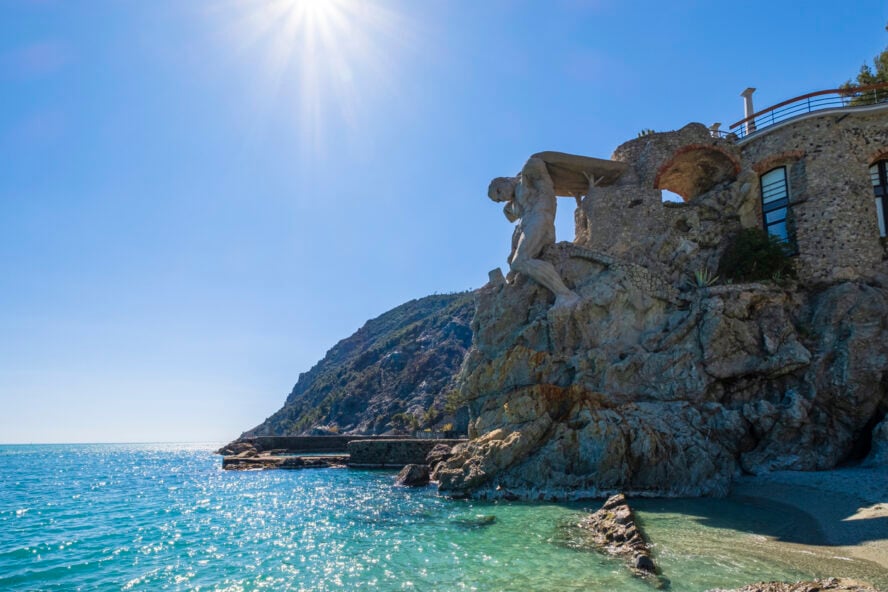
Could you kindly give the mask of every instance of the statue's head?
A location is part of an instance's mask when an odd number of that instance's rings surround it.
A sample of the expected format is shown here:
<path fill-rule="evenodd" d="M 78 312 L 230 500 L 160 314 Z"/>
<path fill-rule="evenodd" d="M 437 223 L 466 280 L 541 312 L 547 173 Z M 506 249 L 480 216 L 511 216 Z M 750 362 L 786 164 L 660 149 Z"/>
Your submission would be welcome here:
<path fill-rule="evenodd" d="M 499 177 L 492 180 L 488 189 L 488 197 L 495 202 L 504 202 L 511 201 L 515 196 L 515 189 L 519 179 L 515 177 Z"/>

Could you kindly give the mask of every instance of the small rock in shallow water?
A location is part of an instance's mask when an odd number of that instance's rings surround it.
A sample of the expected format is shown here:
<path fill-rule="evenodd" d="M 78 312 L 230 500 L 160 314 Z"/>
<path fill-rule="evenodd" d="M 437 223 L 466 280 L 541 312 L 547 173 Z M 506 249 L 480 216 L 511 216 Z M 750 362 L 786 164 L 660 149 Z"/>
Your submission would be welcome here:
<path fill-rule="evenodd" d="M 426 485 L 430 482 L 429 471 L 429 467 L 426 465 L 412 464 L 408 464 L 400 471 L 396 479 L 395 485 L 413 487 Z"/>
<path fill-rule="evenodd" d="M 657 570 L 655 565 L 651 558 L 649 546 L 641 534 L 635 522 L 633 513 L 626 500 L 625 495 L 619 494 L 613 496 L 606 501 L 601 509 L 588 516 L 580 523 L 581 527 L 591 532 L 596 548 L 612 555 L 630 558 L 632 568 L 641 575 L 656 574 Z"/>
<path fill-rule="evenodd" d="M 474 528 L 488 526 L 493 524 L 497 521 L 494 515 L 479 515 L 464 517 L 454 519 L 453 522 L 458 525 L 469 528 Z"/>
<path fill-rule="evenodd" d="M 635 561 L 634 565 L 635 569 L 640 570 L 645 572 L 654 573 L 656 569 L 655 565 L 649 556 L 644 554 L 639 554 L 635 556 Z"/>

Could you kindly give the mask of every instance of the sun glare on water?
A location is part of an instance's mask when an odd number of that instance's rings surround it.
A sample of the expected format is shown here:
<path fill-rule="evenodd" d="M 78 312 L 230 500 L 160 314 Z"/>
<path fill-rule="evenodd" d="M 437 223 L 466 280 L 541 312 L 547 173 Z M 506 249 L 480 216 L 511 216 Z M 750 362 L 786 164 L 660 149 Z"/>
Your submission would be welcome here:
<path fill-rule="evenodd" d="M 256 71 L 251 76 L 268 103 L 280 102 L 296 116 L 300 134 L 314 144 L 322 137 L 324 124 L 337 120 L 350 127 L 359 126 L 363 104 L 374 97 L 383 96 L 394 88 L 394 74 L 397 58 L 403 54 L 411 28 L 405 24 L 403 16 L 383 6 L 375 0 L 231 0 L 223 5 L 217 5 L 216 16 L 223 19 L 226 43 Z"/>

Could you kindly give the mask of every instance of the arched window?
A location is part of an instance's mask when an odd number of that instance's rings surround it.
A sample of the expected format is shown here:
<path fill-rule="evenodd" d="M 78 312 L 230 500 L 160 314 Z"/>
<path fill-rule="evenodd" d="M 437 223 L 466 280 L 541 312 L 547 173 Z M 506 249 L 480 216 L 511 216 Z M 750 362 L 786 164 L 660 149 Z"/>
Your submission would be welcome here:
<path fill-rule="evenodd" d="M 880 160 L 872 165 L 869 170 L 874 191 L 879 231 L 881 237 L 885 237 L 888 226 L 888 174 L 885 173 L 888 168 L 888 160 Z"/>
<path fill-rule="evenodd" d="M 776 237 L 785 242 L 789 242 L 787 223 L 789 196 L 787 181 L 786 167 L 781 166 L 767 172 L 761 176 L 762 209 L 765 229 L 768 234 Z"/>

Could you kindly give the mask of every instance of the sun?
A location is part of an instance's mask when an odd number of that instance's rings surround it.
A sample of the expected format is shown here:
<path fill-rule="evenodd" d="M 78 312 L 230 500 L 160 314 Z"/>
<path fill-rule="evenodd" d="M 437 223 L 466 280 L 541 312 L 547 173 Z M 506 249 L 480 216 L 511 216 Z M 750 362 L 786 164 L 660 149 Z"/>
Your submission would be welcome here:
<path fill-rule="evenodd" d="M 411 30 L 403 16 L 380 4 L 378 0 L 229 0 L 218 12 L 223 18 L 229 47 L 249 62 L 252 83 L 259 85 L 266 99 L 283 102 L 295 117 L 300 132 L 308 142 L 317 143 L 323 137 L 325 124 L 354 126 L 359 124 L 361 107 L 367 98 L 394 86 L 391 78 L 398 55 L 402 53 L 409 36 L 404 33 Z"/>

